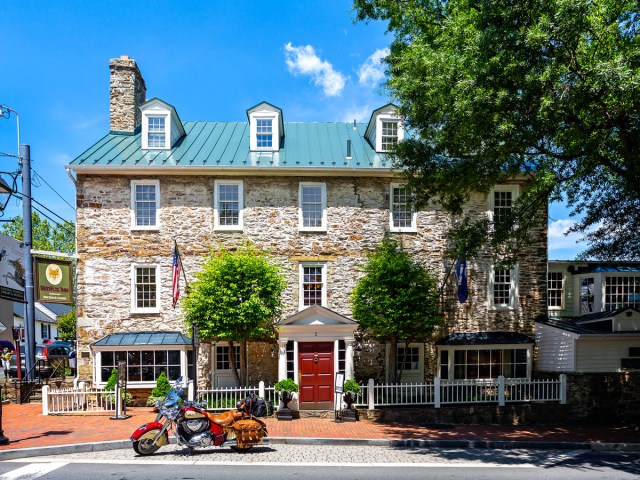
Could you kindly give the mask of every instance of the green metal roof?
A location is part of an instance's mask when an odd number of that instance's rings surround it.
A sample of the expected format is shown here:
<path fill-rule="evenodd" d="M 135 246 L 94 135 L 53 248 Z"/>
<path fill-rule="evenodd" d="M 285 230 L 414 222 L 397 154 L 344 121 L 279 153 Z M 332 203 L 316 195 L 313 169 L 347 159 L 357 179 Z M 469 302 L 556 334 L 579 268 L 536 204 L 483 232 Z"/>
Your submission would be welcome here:
<path fill-rule="evenodd" d="M 179 332 L 125 332 L 121 333 L 113 333 L 91 344 L 94 346 L 124 346 L 147 345 L 191 345 L 191 339 L 187 337 Z"/>
<path fill-rule="evenodd" d="M 211 122 L 189 121 L 182 124 L 186 133 L 171 150 L 141 150 L 141 133 L 133 135 L 108 134 L 71 162 L 71 167 L 93 167 L 97 169 L 140 167 L 217 167 L 257 169 L 290 169 L 318 168 L 354 170 L 390 169 L 392 163 L 388 155 L 377 153 L 364 136 L 367 124 L 339 123 L 285 123 L 284 141 L 279 151 L 273 152 L 250 151 L 249 139 L 250 131 L 248 122 Z M 351 140 L 351 158 L 347 159 L 347 140 Z"/>

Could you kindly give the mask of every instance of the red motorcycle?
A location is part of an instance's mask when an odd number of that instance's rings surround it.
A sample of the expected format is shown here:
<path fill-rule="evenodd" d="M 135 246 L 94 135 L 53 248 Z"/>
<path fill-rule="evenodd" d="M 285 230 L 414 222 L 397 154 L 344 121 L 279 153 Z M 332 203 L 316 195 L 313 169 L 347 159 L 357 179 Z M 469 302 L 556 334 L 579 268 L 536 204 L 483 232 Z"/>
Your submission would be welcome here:
<path fill-rule="evenodd" d="M 154 421 L 140 426 L 133 434 L 131 438 L 135 452 L 141 455 L 149 455 L 154 453 L 161 447 L 169 443 L 168 432 L 173 431 L 178 444 L 187 447 L 191 450 L 196 447 L 223 446 L 229 446 L 237 452 L 246 452 L 256 445 L 266 443 L 267 429 L 265 423 L 253 416 L 243 402 L 239 408 L 218 414 L 213 414 L 206 411 L 204 405 L 193 402 L 185 402 L 180 399 L 184 391 L 180 377 L 161 402 L 157 400 L 156 407 L 159 413 Z"/>

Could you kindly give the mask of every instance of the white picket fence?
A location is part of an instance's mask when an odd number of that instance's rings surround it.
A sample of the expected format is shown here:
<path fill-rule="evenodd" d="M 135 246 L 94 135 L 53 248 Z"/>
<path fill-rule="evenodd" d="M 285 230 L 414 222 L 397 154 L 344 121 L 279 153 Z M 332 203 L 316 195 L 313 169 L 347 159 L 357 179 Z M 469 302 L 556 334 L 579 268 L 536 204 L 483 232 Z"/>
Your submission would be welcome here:
<path fill-rule="evenodd" d="M 398 384 L 376 384 L 372 378 L 367 384 L 361 386 L 362 392 L 357 396 L 353 405 L 370 409 L 385 406 L 422 406 L 427 405 L 439 408 L 443 405 L 458 405 L 474 403 L 495 404 L 502 406 L 508 403 L 523 402 L 556 402 L 567 404 L 567 377 L 563 374 L 557 379 L 506 379 L 501 376 L 496 379 L 478 380 L 442 380 L 437 376 L 432 383 Z M 52 390 L 47 386 L 42 387 L 43 415 L 53 414 L 92 413 L 110 413 L 116 411 L 114 392 L 104 392 L 99 389 L 86 389 L 84 382 L 80 382 L 77 388 L 58 390 Z M 258 386 L 220 388 L 200 390 L 194 396 L 192 380 L 188 385 L 188 399 L 206 403 L 208 411 L 222 411 L 235 408 L 237 403 L 245 399 L 250 393 L 254 393 L 269 402 L 277 409 L 279 404 L 279 397 L 273 386 L 266 386 L 262 380 Z"/>
<path fill-rule="evenodd" d="M 115 392 L 104 392 L 103 390 L 94 388 L 86 388 L 85 382 L 80 382 L 76 388 L 70 388 L 55 390 L 46 385 L 42 386 L 42 395 L 43 415 L 58 414 L 85 414 L 92 413 L 99 414 L 112 413 L 116 411 Z"/>
<path fill-rule="evenodd" d="M 354 405 L 371 409 L 384 406 L 412 406 L 429 405 L 439 408 L 444 405 L 479 403 L 496 403 L 503 407 L 506 403 L 525 402 L 558 402 L 566 405 L 566 395 L 567 377 L 563 374 L 557 379 L 506 379 L 501 376 L 496 379 L 478 380 L 442 380 L 437 376 L 432 383 L 400 384 L 376 384 L 372 378 L 367 384 L 361 386 L 362 391 L 356 398 Z M 277 410 L 279 402 L 278 395 L 272 386 L 266 386 L 262 380 L 258 386 L 218 388 L 197 391 L 197 400 L 206 402 L 209 410 L 220 411 L 233 408 L 251 392 L 272 403 Z"/>

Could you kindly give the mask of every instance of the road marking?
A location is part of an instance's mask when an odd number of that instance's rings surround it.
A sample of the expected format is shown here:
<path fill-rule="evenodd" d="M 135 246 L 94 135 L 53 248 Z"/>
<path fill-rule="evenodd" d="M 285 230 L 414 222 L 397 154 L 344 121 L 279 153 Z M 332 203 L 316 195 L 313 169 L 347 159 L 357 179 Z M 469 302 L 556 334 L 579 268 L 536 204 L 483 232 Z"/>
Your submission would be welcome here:
<path fill-rule="evenodd" d="M 45 463 L 31 463 L 12 471 L 6 473 L 0 476 L 0 480 L 33 480 L 61 467 L 66 465 L 70 462 L 49 462 Z"/>
<path fill-rule="evenodd" d="M 505 464 L 479 462 L 435 462 L 413 463 L 355 463 L 333 462 L 262 462 L 232 461 L 208 461 L 204 460 L 182 461 L 151 460 L 131 459 L 127 460 L 117 459 L 65 459 L 67 463 L 84 464 L 107 464 L 130 465 L 182 465 L 205 466 L 266 466 L 289 467 L 355 467 L 359 468 L 372 467 L 378 468 L 385 467 L 396 468 L 401 467 L 432 468 L 436 467 L 443 468 L 538 468 L 542 466 L 529 463 Z M 49 462 L 45 459 L 31 458 L 30 462 Z M 5 462 L 19 462 L 25 460 L 13 459 Z M 1 476 L 0 480 L 5 480 Z"/>

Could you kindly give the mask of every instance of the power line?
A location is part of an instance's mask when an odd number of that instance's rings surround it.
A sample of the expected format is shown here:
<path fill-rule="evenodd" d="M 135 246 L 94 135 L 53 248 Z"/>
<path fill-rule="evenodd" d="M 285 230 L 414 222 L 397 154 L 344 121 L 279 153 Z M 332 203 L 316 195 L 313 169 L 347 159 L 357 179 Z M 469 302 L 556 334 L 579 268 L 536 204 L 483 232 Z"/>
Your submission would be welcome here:
<path fill-rule="evenodd" d="M 67 228 L 67 226 L 53 219 L 43 212 L 36 207 L 32 206 L 32 209 L 36 211 L 41 215 L 56 225 L 64 230 L 69 234 L 75 237 L 75 231 L 71 231 L 71 230 Z"/>
<path fill-rule="evenodd" d="M 42 211 L 32 205 L 32 209 L 37 211 L 39 213 L 57 226 L 64 229 L 66 232 L 75 236 L 75 231 L 71 231 L 68 227 L 73 225 L 73 223 L 65 219 L 42 204 L 35 199 L 31 198 L 32 203 L 36 203 L 44 209 L 60 219 L 63 223 L 53 219 Z M 16 198 L 25 196 L 20 192 L 15 192 Z"/>
<path fill-rule="evenodd" d="M 35 169 L 31 168 L 31 169 L 36 176 L 37 179 L 42 181 L 43 182 L 61 199 L 73 210 L 75 211 L 76 210 L 74 206 L 73 206 L 63 198 L 61 194 L 56 191 L 42 176 L 35 171 Z"/>

